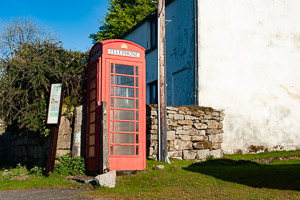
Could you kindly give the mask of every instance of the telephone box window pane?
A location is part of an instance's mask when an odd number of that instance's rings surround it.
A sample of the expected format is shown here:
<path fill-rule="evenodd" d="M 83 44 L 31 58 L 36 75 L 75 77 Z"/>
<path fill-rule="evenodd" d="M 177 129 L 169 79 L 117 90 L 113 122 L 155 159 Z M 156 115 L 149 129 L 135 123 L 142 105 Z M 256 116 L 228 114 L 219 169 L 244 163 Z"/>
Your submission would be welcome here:
<path fill-rule="evenodd" d="M 136 65 L 136 75 L 138 75 L 138 67 Z"/>
<path fill-rule="evenodd" d="M 95 148 L 93 147 L 89 147 L 89 155 L 90 157 L 94 157 L 95 153 Z"/>
<path fill-rule="evenodd" d="M 115 131 L 126 132 L 134 132 L 134 123 L 132 122 L 115 122 Z"/>
<path fill-rule="evenodd" d="M 120 110 L 115 110 L 115 119 L 118 120 L 134 120 L 134 111 Z"/>
<path fill-rule="evenodd" d="M 111 84 L 114 84 L 114 77 L 115 76 L 111 75 Z"/>
<path fill-rule="evenodd" d="M 113 116 L 113 110 L 110 110 L 110 119 L 113 120 L 114 119 Z"/>
<path fill-rule="evenodd" d="M 136 78 L 136 87 L 138 87 L 138 78 Z"/>
<path fill-rule="evenodd" d="M 113 155 L 113 147 L 114 146 L 110 145 L 110 155 Z"/>
<path fill-rule="evenodd" d="M 115 145 L 115 155 L 134 155 L 134 146 L 127 146 Z"/>
<path fill-rule="evenodd" d="M 113 143 L 113 133 L 111 133 L 110 136 L 110 143 Z"/>
<path fill-rule="evenodd" d="M 91 124 L 90 123 L 90 128 L 89 133 L 91 134 L 95 133 L 95 123 Z"/>
<path fill-rule="evenodd" d="M 132 88 L 128 88 L 116 87 L 115 90 L 115 96 L 122 97 L 132 97 L 133 99 L 134 95 L 134 89 Z"/>
<path fill-rule="evenodd" d="M 90 135 L 89 138 L 89 145 L 94 145 L 95 143 L 95 135 Z"/>
<path fill-rule="evenodd" d="M 120 76 L 115 76 L 115 85 L 131 86 L 134 86 L 134 77 Z"/>
<path fill-rule="evenodd" d="M 115 107 L 118 108 L 123 108 L 134 109 L 134 100 L 130 99 L 120 99 L 116 98 L 115 101 Z"/>
<path fill-rule="evenodd" d="M 139 124 L 137 122 L 136 125 L 135 129 L 137 129 L 134 131 L 138 132 L 139 130 Z"/>
<path fill-rule="evenodd" d="M 138 89 L 136 89 L 136 98 L 138 98 Z"/>
<path fill-rule="evenodd" d="M 96 77 L 96 68 L 93 68 L 90 72 L 90 78 L 92 78 Z"/>
<path fill-rule="evenodd" d="M 134 142 L 134 134 L 117 134 L 116 132 L 115 137 L 115 143 L 118 144 L 133 144 Z"/>
<path fill-rule="evenodd" d="M 136 141 L 137 145 L 139 142 L 139 136 L 140 135 L 136 134 Z"/>
<path fill-rule="evenodd" d="M 138 113 L 138 111 L 136 111 L 136 120 L 139 120 Z"/>
<path fill-rule="evenodd" d="M 90 101 L 90 112 L 95 111 L 95 109 L 96 101 L 92 101 L 91 103 Z"/>
<path fill-rule="evenodd" d="M 136 155 L 139 155 L 139 146 L 136 146 Z"/>
<path fill-rule="evenodd" d="M 94 89 L 96 86 L 96 79 L 93 79 L 90 83 L 90 89 Z"/>
<path fill-rule="evenodd" d="M 92 90 L 90 93 L 90 100 L 94 100 L 96 97 L 96 90 Z"/>
<path fill-rule="evenodd" d="M 136 109 L 138 109 L 138 100 L 136 100 Z"/>
<path fill-rule="evenodd" d="M 116 64 L 115 67 L 115 73 L 118 74 L 134 75 L 134 67 L 132 66 L 126 65 L 122 65 Z"/>
<path fill-rule="evenodd" d="M 114 122 L 110 122 L 110 130 L 113 131 L 114 130 L 113 123 Z"/>
<path fill-rule="evenodd" d="M 115 65 L 111 64 L 111 73 L 115 73 L 114 72 L 113 69 L 114 71 L 114 66 Z"/>
<path fill-rule="evenodd" d="M 93 113 L 90 113 L 90 122 L 96 121 L 95 120 L 95 112 L 91 112 Z"/>
<path fill-rule="evenodd" d="M 111 98 L 111 107 L 114 107 L 114 100 L 115 99 Z"/>
<path fill-rule="evenodd" d="M 113 89 L 115 88 L 111 87 L 111 92 L 110 90 L 111 96 L 113 96 Z"/>

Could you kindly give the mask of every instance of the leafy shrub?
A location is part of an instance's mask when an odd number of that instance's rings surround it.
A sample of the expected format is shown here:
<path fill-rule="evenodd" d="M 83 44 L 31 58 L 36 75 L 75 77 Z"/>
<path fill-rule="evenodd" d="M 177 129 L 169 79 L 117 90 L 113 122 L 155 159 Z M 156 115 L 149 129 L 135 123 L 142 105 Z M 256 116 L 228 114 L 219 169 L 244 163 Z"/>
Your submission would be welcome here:
<path fill-rule="evenodd" d="M 29 174 L 34 174 L 36 176 L 42 176 L 44 169 L 43 168 L 38 166 L 34 166 L 31 170 L 30 168 Z"/>
<path fill-rule="evenodd" d="M 55 169 L 59 174 L 66 175 L 79 175 L 84 174 L 85 170 L 85 163 L 84 158 L 80 157 L 78 157 L 70 158 L 72 157 L 68 154 L 66 154 L 58 159 L 59 161 L 60 162 L 55 165 Z"/>

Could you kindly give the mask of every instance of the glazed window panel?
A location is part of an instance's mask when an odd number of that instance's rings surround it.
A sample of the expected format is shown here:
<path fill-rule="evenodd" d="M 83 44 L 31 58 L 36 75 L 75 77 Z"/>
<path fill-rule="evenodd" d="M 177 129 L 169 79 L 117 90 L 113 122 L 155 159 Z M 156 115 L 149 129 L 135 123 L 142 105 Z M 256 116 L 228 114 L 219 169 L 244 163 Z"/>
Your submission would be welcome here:
<path fill-rule="evenodd" d="M 95 111 L 96 105 L 96 101 L 92 101 L 91 103 L 90 101 L 90 112 L 91 112 Z"/>
<path fill-rule="evenodd" d="M 90 135 L 89 138 L 89 145 L 94 145 L 95 143 L 95 135 Z"/>
<path fill-rule="evenodd" d="M 94 80 L 91 80 L 90 85 L 90 89 L 92 89 L 96 88 L 96 79 L 92 79 Z"/>
<path fill-rule="evenodd" d="M 90 124 L 89 134 L 90 133 L 91 134 L 95 133 L 95 123 L 94 123 Z"/>
<path fill-rule="evenodd" d="M 122 99 L 116 98 L 115 101 L 115 108 L 123 108 L 134 109 L 134 100 L 132 99 Z"/>
<path fill-rule="evenodd" d="M 115 122 L 115 131 L 122 132 L 134 132 L 134 123 L 132 122 Z"/>
<path fill-rule="evenodd" d="M 134 96 L 134 89 L 132 88 L 116 87 L 115 88 L 115 96 L 122 97 L 126 97 L 133 98 Z"/>
<path fill-rule="evenodd" d="M 118 74 L 133 75 L 134 75 L 134 66 L 127 65 L 123 65 L 117 64 L 115 66 L 115 73 Z"/>
<path fill-rule="evenodd" d="M 131 86 L 134 86 L 134 77 L 120 76 L 115 76 L 115 85 Z"/>
<path fill-rule="evenodd" d="M 116 145 L 114 146 L 115 148 L 115 155 L 134 155 L 134 146 L 129 145 L 131 146 L 129 146 L 125 145 L 127 146 L 123 145 L 125 146 L 120 145 Z"/>
<path fill-rule="evenodd" d="M 115 133 L 115 142 L 113 143 L 120 144 L 133 144 L 134 142 L 134 134 L 126 134 L 122 133 L 124 134 L 120 133 L 121 134 Z"/>
<path fill-rule="evenodd" d="M 118 120 L 134 120 L 134 111 L 120 110 L 115 110 L 115 119 Z"/>
<path fill-rule="evenodd" d="M 90 157 L 94 157 L 95 155 L 95 147 L 93 146 L 91 147 L 89 147 L 89 155 Z"/>
<path fill-rule="evenodd" d="M 96 68 L 93 68 L 90 72 L 90 77 L 91 79 L 95 77 L 96 77 L 96 72 L 97 72 Z"/>
<path fill-rule="evenodd" d="M 91 112 L 90 115 L 90 120 L 89 118 L 90 122 L 94 122 L 95 120 L 95 112 Z"/>
<path fill-rule="evenodd" d="M 96 90 L 92 90 L 90 93 L 90 100 L 92 100 L 96 99 Z"/>

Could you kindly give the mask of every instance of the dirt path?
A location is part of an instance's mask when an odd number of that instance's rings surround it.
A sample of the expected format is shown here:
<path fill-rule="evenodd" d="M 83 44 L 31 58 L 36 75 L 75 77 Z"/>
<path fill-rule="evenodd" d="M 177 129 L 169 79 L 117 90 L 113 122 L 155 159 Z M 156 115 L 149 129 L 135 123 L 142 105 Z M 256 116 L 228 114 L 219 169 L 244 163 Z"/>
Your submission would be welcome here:
<path fill-rule="evenodd" d="M 92 198 L 85 198 L 77 197 L 74 195 L 87 192 L 86 190 L 82 190 L 62 189 L 35 189 L 33 190 L 18 190 L 0 191 L 0 200 L 92 200 Z"/>

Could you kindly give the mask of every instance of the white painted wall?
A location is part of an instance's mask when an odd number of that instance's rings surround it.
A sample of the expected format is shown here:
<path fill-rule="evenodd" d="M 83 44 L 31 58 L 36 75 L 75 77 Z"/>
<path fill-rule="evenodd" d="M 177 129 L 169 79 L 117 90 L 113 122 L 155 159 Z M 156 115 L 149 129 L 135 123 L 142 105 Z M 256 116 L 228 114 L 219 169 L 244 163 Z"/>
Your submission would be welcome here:
<path fill-rule="evenodd" d="M 223 148 L 227 154 L 240 149 L 247 153 L 249 145 L 263 146 L 271 150 L 277 145 L 283 146 L 286 150 L 300 148 L 300 124 L 299 120 L 300 112 L 300 0 L 198 0 L 199 22 L 199 101 L 201 106 L 211 106 L 215 108 L 225 109 L 224 136 Z"/>

